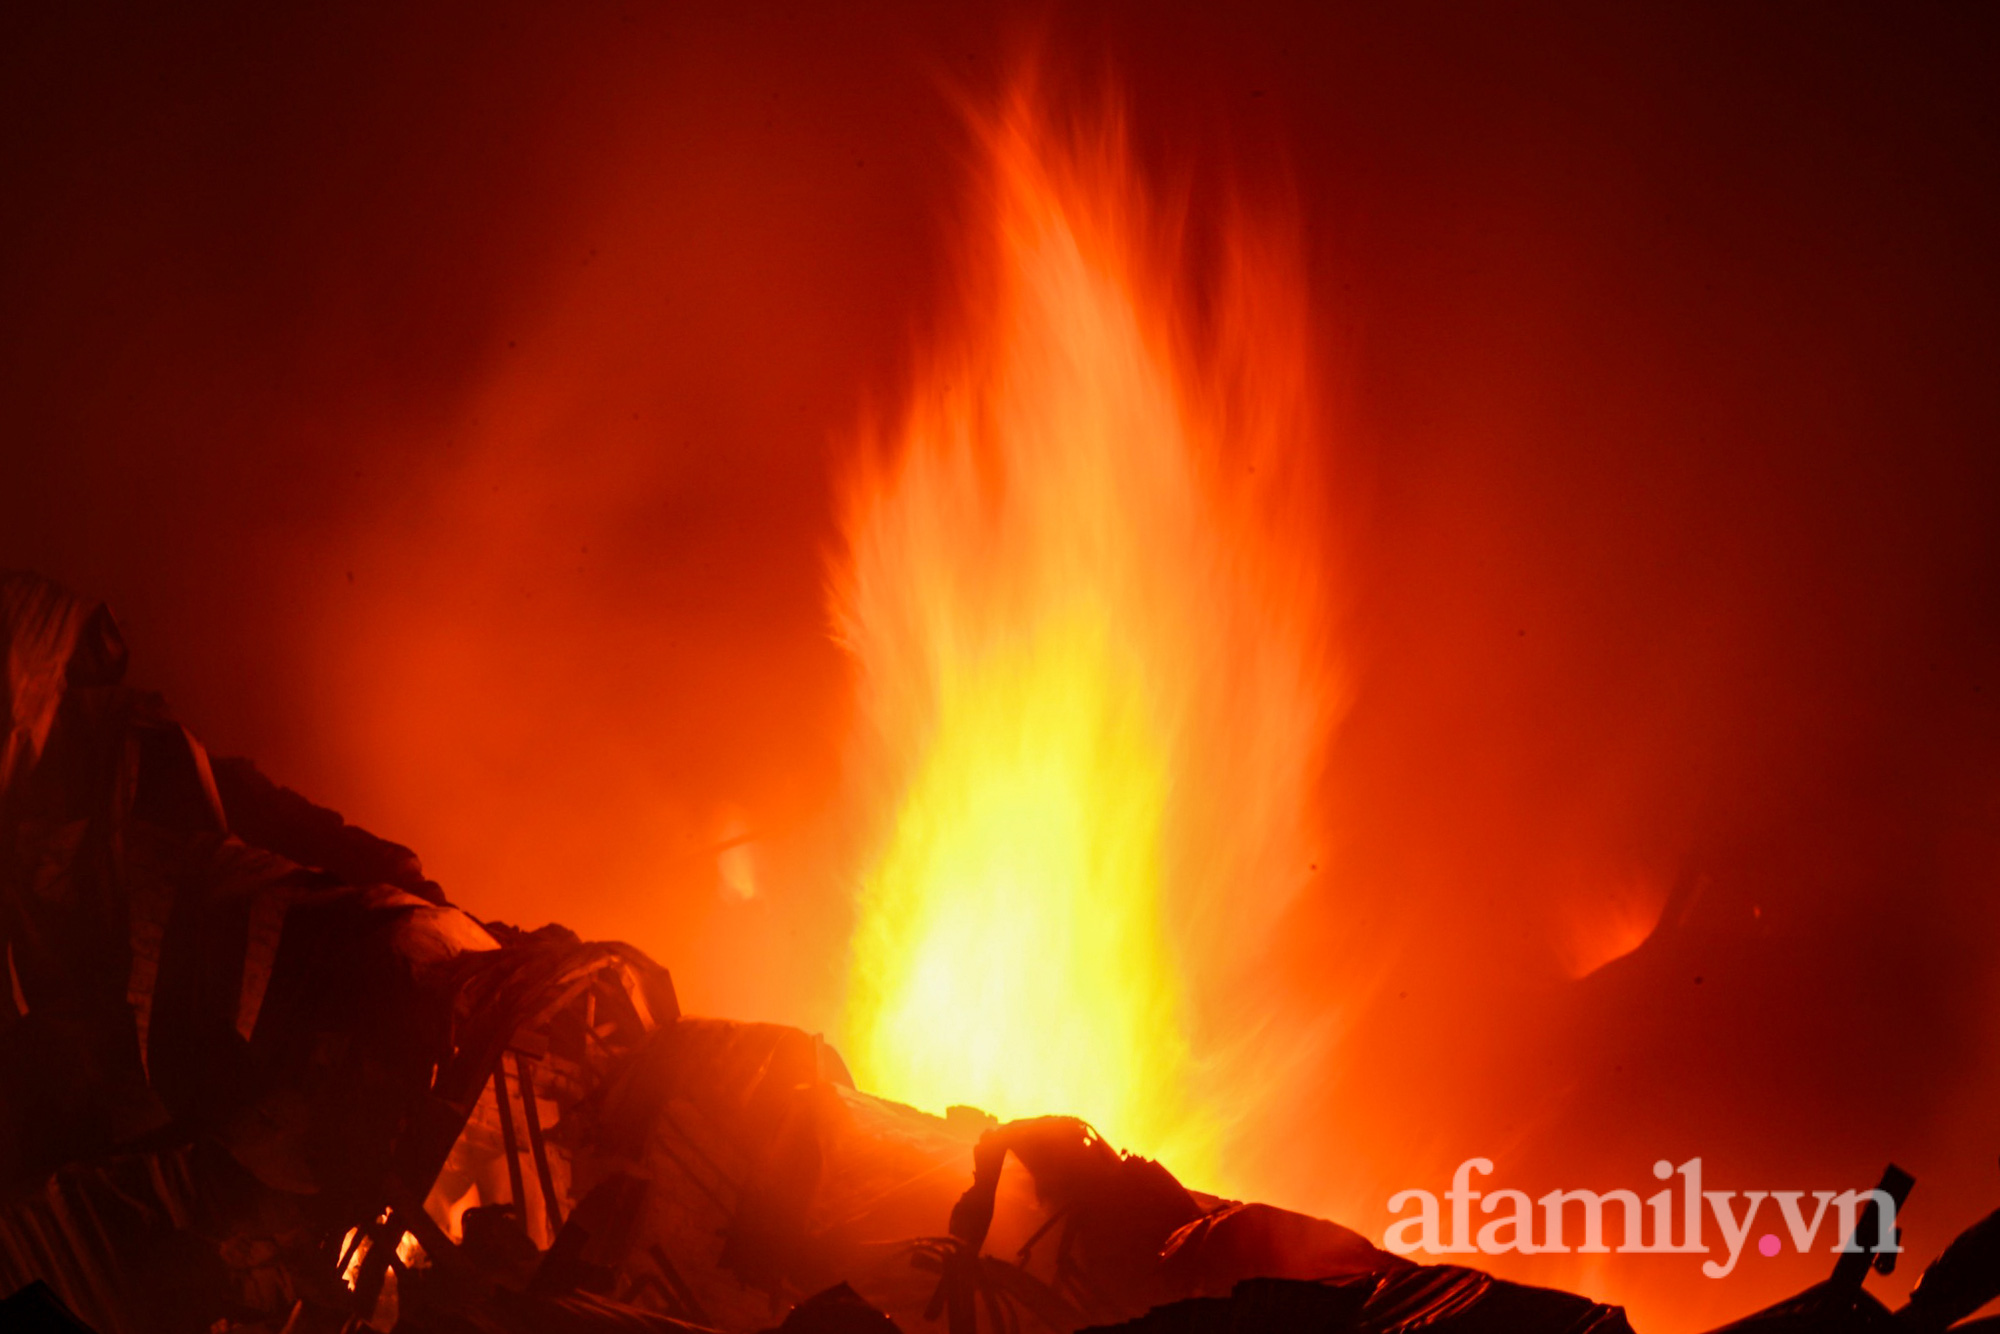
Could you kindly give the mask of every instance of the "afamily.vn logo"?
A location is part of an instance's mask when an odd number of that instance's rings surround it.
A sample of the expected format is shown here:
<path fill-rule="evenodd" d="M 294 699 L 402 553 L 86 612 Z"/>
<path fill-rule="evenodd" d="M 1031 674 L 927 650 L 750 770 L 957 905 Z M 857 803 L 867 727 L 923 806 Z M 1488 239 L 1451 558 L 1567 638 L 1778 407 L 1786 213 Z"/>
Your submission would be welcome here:
<path fill-rule="evenodd" d="M 1703 1262 L 1702 1273 L 1713 1279 L 1731 1274 L 1768 1200 L 1773 1204 L 1795 1251 L 1810 1250 L 1831 1207 L 1835 1216 L 1830 1252 L 1899 1253 L 1895 1199 L 1886 1189 L 1831 1191 L 1771 1190 L 1725 1191 L 1703 1189 L 1700 1157 L 1677 1166 L 1664 1159 L 1653 1164 L 1653 1176 L 1663 1182 L 1681 1178 L 1643 1201 L 1634 1190 L 1553 1190 L 1534 1201 L 1521 1189 L 1476 1190 L 1471 1186 L 1473 1174 L 1491 1175 L 1493 1161 L 1476 1157 L 1460 1163 L 1442 1200 L 1426 1189 L 1401 1190 L 1388 1200 L 1389 1212 L 1400 1215 L 1413 1206 L 1418 1212 L 1398 1219 L 1385 1230 L 1384 1246 L 1396 1254 L 1608 1253 L 1711 1254 L 1703 1220 L 1712 1214 L 1727 1260 Z M 1621 1245 L 1606 1246 L 1606 1205 L 1619 1205 Z M 1777 1232 L 1765 1232 L 1758 1240 L 1759 1253 L 1775 1257 L 1784 1244 Z M 1476 1199 L 1481 1215 L 1494 1215 L 1473 1231 L 1472 1205 Z M 1874 1245 L 1864 1245 L 1859 1233 L 1866 1218 Z M 1802 1203 L 1809 1194 L 1814 1203 L 1809 1213 Z"/>

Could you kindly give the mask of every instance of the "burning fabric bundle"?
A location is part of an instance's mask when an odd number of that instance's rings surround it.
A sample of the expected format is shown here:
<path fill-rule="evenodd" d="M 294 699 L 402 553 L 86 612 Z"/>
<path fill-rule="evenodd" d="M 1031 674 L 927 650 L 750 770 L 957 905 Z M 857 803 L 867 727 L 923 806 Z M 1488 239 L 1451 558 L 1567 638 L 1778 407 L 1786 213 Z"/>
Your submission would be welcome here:
<path fill-rule="evenodd" d="M 967 1107 L 938 1118 L 862 1093 L 824 1041 L 795 1029 L 682 1015 L 668 972 L 632 947 L 480 921 L 449 903 L 409 850 L 355 828 L 237 760 L 213 760 L 154 696 L 124 685 L 126 651 L 110 614 L 30 575 L 0 577 L 6 732 L 0 755 L 0 934 L 9 982 L 0 1009 L 0 1278 L 8 1327 L 94 1328 L 106 1334 L 248 1331 L 471 1331 L 886 1330 L 943 1321 L 954 1334 L 1115 1324 L 1138 1330 L 1626 1330 L 1617 1309 L 1455 1268 L 1412 1266 L 1335 1223 L 1189 1191 L 1161 1164 L 1116 1150 L 1078 1119 L 1052 1116 L 1002 1124 Z M 1948 1280 L 1924 1285 L 1939 1329 L 1992 1294 L 1993 1225 L 1968 1235 Z M 1778 1313 L 1758 1328 L 1827 1328 L 1827 1297 L 1805 1315 Z M 1851 1324 L 1869 1314 L 1856 1277 L 1837 1307 Z"/>

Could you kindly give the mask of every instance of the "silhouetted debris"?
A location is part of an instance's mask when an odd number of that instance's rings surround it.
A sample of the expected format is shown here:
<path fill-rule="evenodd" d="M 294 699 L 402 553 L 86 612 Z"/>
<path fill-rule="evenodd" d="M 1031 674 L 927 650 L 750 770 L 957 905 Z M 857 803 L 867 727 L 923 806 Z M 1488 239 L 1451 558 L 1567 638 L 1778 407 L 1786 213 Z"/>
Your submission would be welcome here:
<path fill-rule="evenodd" d="M 560 1295 L 580 1291 L 607 1294 L 613 1292 L 630 1253 L 641 1209 L 649 1189 L 648 1181 L 617 1171 L 595 1186 L 579 1204 L 540 1263 L 529 1290 L 548 1295 Z M 691 1309 L 686 1315 L 699 1318 Z"/>
<path fill-rule="evenodd" d="M 575 1293 L 557 1298 L 544 1298 L 530 1294 L 518 1304 L 508 1306 L 513 1334 L 715 1334 L 709 1328 L 590 1293 Z"/>
<path fill-rule="evenodd" d="M 521 1225 L 515 1205 L 509 1203 L 468 1208 L 460 1219 L 462 1236 L 458 1253 L 492 1284 L 519 1292 L 529 1289 L 545 1258 Z"/>
<path fill-rule="evenodd" d="M 423 1206 L 436 1189 L 465 1194 L 493 1113 L 492 1072 L 513 1053 L 506 1097 L 541 1140 L 540 1106 L 567 1106 L 679 1010 L 667 974 L 630 947 L 538 932 L 505 947 L 416 875 L 414 858 L 236 766 L 224 766 L 226 801 L 204 751 L 154 697 L 123 686 L 124 648 L 108 615 L 26 575 L 0 577 L 0 653 L 6 669 L 0 813 L 0 941 L 12 966 L 0 1028 L 0 1181 L 16 1198 L 0 1215 L 0 1283 L 43 1278 L 105 1334 L 285 1318 L 318 1308 L 365 1316 L 398 1287 L 399 1249 L 413 1244 L 442 1269 L 455 1264 L 454 1244 Z M 557 1171 L 545 1141 L 535 1170 L 540 1215 L 560 1219 Z M 310 868 L 242 838 L 230 825 L 231 801 L 262 840 L 324 864 Z"/>
<path fill-rule="evenodd" d="M 1887 1275 L 1895 1265 L 1895 1235 L 1885 1235 L 1878 1200 L 1872 1192 L 1857 1217 L 1853 1231 L 1843 1240 L 1832 1276 L 1791 1298 L 1710 1332 L 1714 1334 L 1856 1334 L 1897 1329 L 1942 1330 L 1954 1320 L 1983 1304 L 1984 1298 L 1942 1323 L 1931 1324 L 1992 1278 L 1990 1272 L 1982 1279 L 1978 1271 L 1982 1263 L 1991 1264 L 1992 1256 L 1976 1235 L 1984 1224 L 1976 1225 L 1952 1247 L 1967 1264 L 1946 1266 L 1937 1289 L 1920 1306 L 1914 1301 L 1893 1315 L 1861 1286 L 1871 1269 Z M 1913 1188 L 1914 1177 L 1890 1163 L 1874 1191 L 1890 1198 L 1898 1215 Z"/>
<path fill-rule="evenodd" d="M 7 1334 L 97 1334 L 89 1325 L 77 1318 L 45 1282 L 36 1279 L 0 1302 L 0 1330 Z"/>
<path fill-rule="evenodd" d="M 345 884 L 390 884 L 439 905 L 447 902 L 441 887 L 425 877 L 418 856 L 410 849 L 346 823 L 339 813 L 315 804 L 293 790 L 272 782 L 247 758 L 219 758 L 212 761 L 213 779 L 231 832 L 250 845 L 270 851 L 301 866 L 323 871 Z"/>
<path fill-rule="evenodd" d="M 1915 1183 L 1911 1175 L 1893 1163 L 1888 1165 L 1874 1190 L 1868 1193 L 1856 1220 L 1853 1235 L 1843 1240 L 1843 1248 L 1828 1284 L 1836 1290 L 1858 1291 L 1870 1270 L 1886 1276 L 1894 1272 L 1900 1243 L 1893 1225 L 1885 1223 L 1882 1200 L 1889 1200 L 1889 1219 L 1898 1217 Z"/>
<path fill-rule="evenodd" d="M 1866 1334 L 1870 1331 L 1889 1331 L 1901 1328 L 1897 1319 L 1871 1293 L 1826 1281 L 1819 1283 L 1788 1299 L 1710 1332 L 1710 1334 Z"/>
<path fill-rule="evenodd" d="M 109 1334 L 653 1334 L 764 1330 L 876 1334 L 942 1319 L 951 1334 L 1069 1333 L 1080 1326 L 1165 1331 L 1323 1330 L 1349 1334 L 1625 1334 L 1617 1309 L 1451 1267 L 1418 1268 L 1331 1221 L 1190 1192 L 1160 1163 L 1116 1150 L 1079 1119 L 1054 1115 L 1002 1124 L 972 1108 L 938 1118 L 857 1091 L 840 1056 L 816 1035 L 777 1025 L 682 1016 L 670 974 L 631 946 L 475 919 L 446 901 L 410 852 L 269 781 L 246 761 L 213 761 L 157 697 L 125 686 L 126 648 L 108 612 L 31 576 L 0 574 L 0 1111 L 0 1291 L 22 1289 L 0 1318 L 30 1310 Z M 1969 1229 L 1931 1268 L 1897 1323 L 1912 1334 L 1937 1334 L 2000 1292 L 2000 1220 Z M 1876 1255 L 1845 1256 L 1831 1281 L 1730 1328 L 1745 1334 L 1846 1334 L 1892 1320 L 1860 1287 Z"/>
<path fill-rule="evenodd" d="M 1391 1271 L 1317 1281 L 1270 1278 L 1247 1279 L 1237 1284 L 1229 1296 L 1192 1298 L 1158 1307 L 1135 1320 L 1094 1328 L 1102 1334 L 1114 1330 L 1132 1334 L 1349 1334 L 1526 1334 L 1631 1334 L 1622 1311 L 1568 1293 L 1510 1283 L 1472 1270 L 1451 1266 L 1406 1266 Z"/>
<path fill-rule="evenodd" d="M 1313 1279 L 1391 1269 L 1411 1262 L 1378 1248 L 1356 1232 L 1329 1221 L 1259 1203 L 1225 1203 L 1180 1228 L 1167 1239 L 1162 1251 L 1162 1266 L 1172 1286 L 1193 1294 L 1217 1295 L 1232 1292 L 1243 1279 L 1259 1277 Z"/>
<path fill-rule="evenodd" d="M 901 1329 L 891 1318 L 858 1295 L 850 1286 L 843 1282 L 816 1294 L 795 1306 L 782 1323 L 763 1334 L 901 1334 Z"/>
<path fill-rule="evenodd" d="M 1267 1206 L 1198 1198 L 1154 1160 L 1118 1152 L 1076 1117 L 1043 1117 L 1011 1122 L 983 1133 L 974 1152 L 974 1182 L 953 1207 L 948 1227 L 957 1247 L 938 1249 L 933 1261 L 940 1278 L 931 1306 L 948 1314 L 953 1331 L 970 1331 L 977 1306 L 1023 1307 L 1052 1326 L 1081 1318 L 1112 1319 L 1185 1295 L 1220 1295 L 1248 1276 L 1322 1277 L 1397 1269 L 1409 1264 L 1340 1226 Z M 988 1257 L 972 1265 L 991 1227 L 1002 1166 L 1011 1152 L 1027 1171 L 1049 1220 L 1023 1246 L 1014 1267 Z M 1053 1279 L 1045 1287 L 1025 1270 L 1033 1250 L 1054 1229 Z"/>
<path fill-rule="evenodd" d="M 1917 1331 L 1937 1331 L 1950 1327 L 2000 1296 L 2000 1210 L 1962 1232 L 1924 1272 L 1900 1315 L 1906 1328 Z"/>

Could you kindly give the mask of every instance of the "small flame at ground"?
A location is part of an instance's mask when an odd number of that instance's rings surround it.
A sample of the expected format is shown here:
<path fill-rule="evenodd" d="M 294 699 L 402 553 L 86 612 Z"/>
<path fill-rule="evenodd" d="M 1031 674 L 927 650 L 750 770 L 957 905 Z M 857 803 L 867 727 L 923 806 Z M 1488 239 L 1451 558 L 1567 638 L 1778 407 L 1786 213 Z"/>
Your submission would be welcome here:
<path fill-rule="evenodd" d="M 850 560 L 835 576 L 835 618 L 860 671 L 859 772 L 885 830 L 859 893 L 843 1044 L 864 1087 L 934 1109 L 967 1101 L 1003 1117 L 1053 1112 L 1081 1115 L 1116 1143 L 1170 1159 L 1182 1174 L 1215 1183 L 1226 1126 L 1215 1067 L 1238 1057 L 1261 948 L 1312 859 L 1300 821 L 1337 698 L 1329 680 L 1302 288 L 1292 251 L 1239 224 L 1225 232 L 1215 289 L 1197 303 L 1177 275 L 1185 248 L 1177 214 L 1149 205 L 1114 115 L 1086 135 L 1055 131 L 1022 92 L 985 131 L 988 244 L 974 247 L 964 342 L 920 370 L 901 432 L 857 471 L 845 516 Z"/>

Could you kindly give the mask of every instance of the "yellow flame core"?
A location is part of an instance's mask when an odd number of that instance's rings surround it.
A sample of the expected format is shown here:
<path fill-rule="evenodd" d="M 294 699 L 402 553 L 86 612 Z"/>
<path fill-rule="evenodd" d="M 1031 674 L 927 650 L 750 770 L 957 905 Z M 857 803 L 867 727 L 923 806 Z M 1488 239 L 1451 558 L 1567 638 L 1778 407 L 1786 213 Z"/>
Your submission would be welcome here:
<path fill-rule="evenodd" d="M 853 1005 L 862 1038 L 861 1064 L 874 1085 L 933 1105 L 966 1100 L 1009 1114 L 1063 1109 L 1151 1141 L 1170 1126 L 1181 1094 L 1182 1040 L 1175 970 L 1160 919 L 1160 835 L 1168 791 L 1165 756 L 1141 705 L 1136 672 L 1116 662 L 1100 626 L 1081 617 L 943 680 L 937 734 L 901 808 L 887 852 L 866 885 Z"/>
<path fill-rule="evenodd" d="M 891 818 L 860 889 L 843 1044 L 863 1086 L 934 1110 L 963 1101 L 1005 1117 L 1053 1112 L 1083 1116 L 1116 1142 L 1170 1159 L 1183 1175 L 1212 1182 L 1225 1121 L 1198 1076 L 1232 1055 L 1218 1033 L 1242 1030 L 1242 976 L 1306 866 L 1297 817 L 1330 711 L 1316 650 L 1319 562 L 1310 551 L 1311 485 L 1298 465 L 1306 375 L 1296 282 L 1235 237 L 1214 321 L 1216 347 L 1199 373 L 1190 372 L 1185 324 L 1114 125 L 1095 140 L 1057 143 L 1020 101 L 990 130 L 994 250 L 961 353 L 925 368 L 885 470 L 857 478 L 846 519 L 851 561 L 836 579 L 835 617 L 860 670 L 863 765 Z"/>

